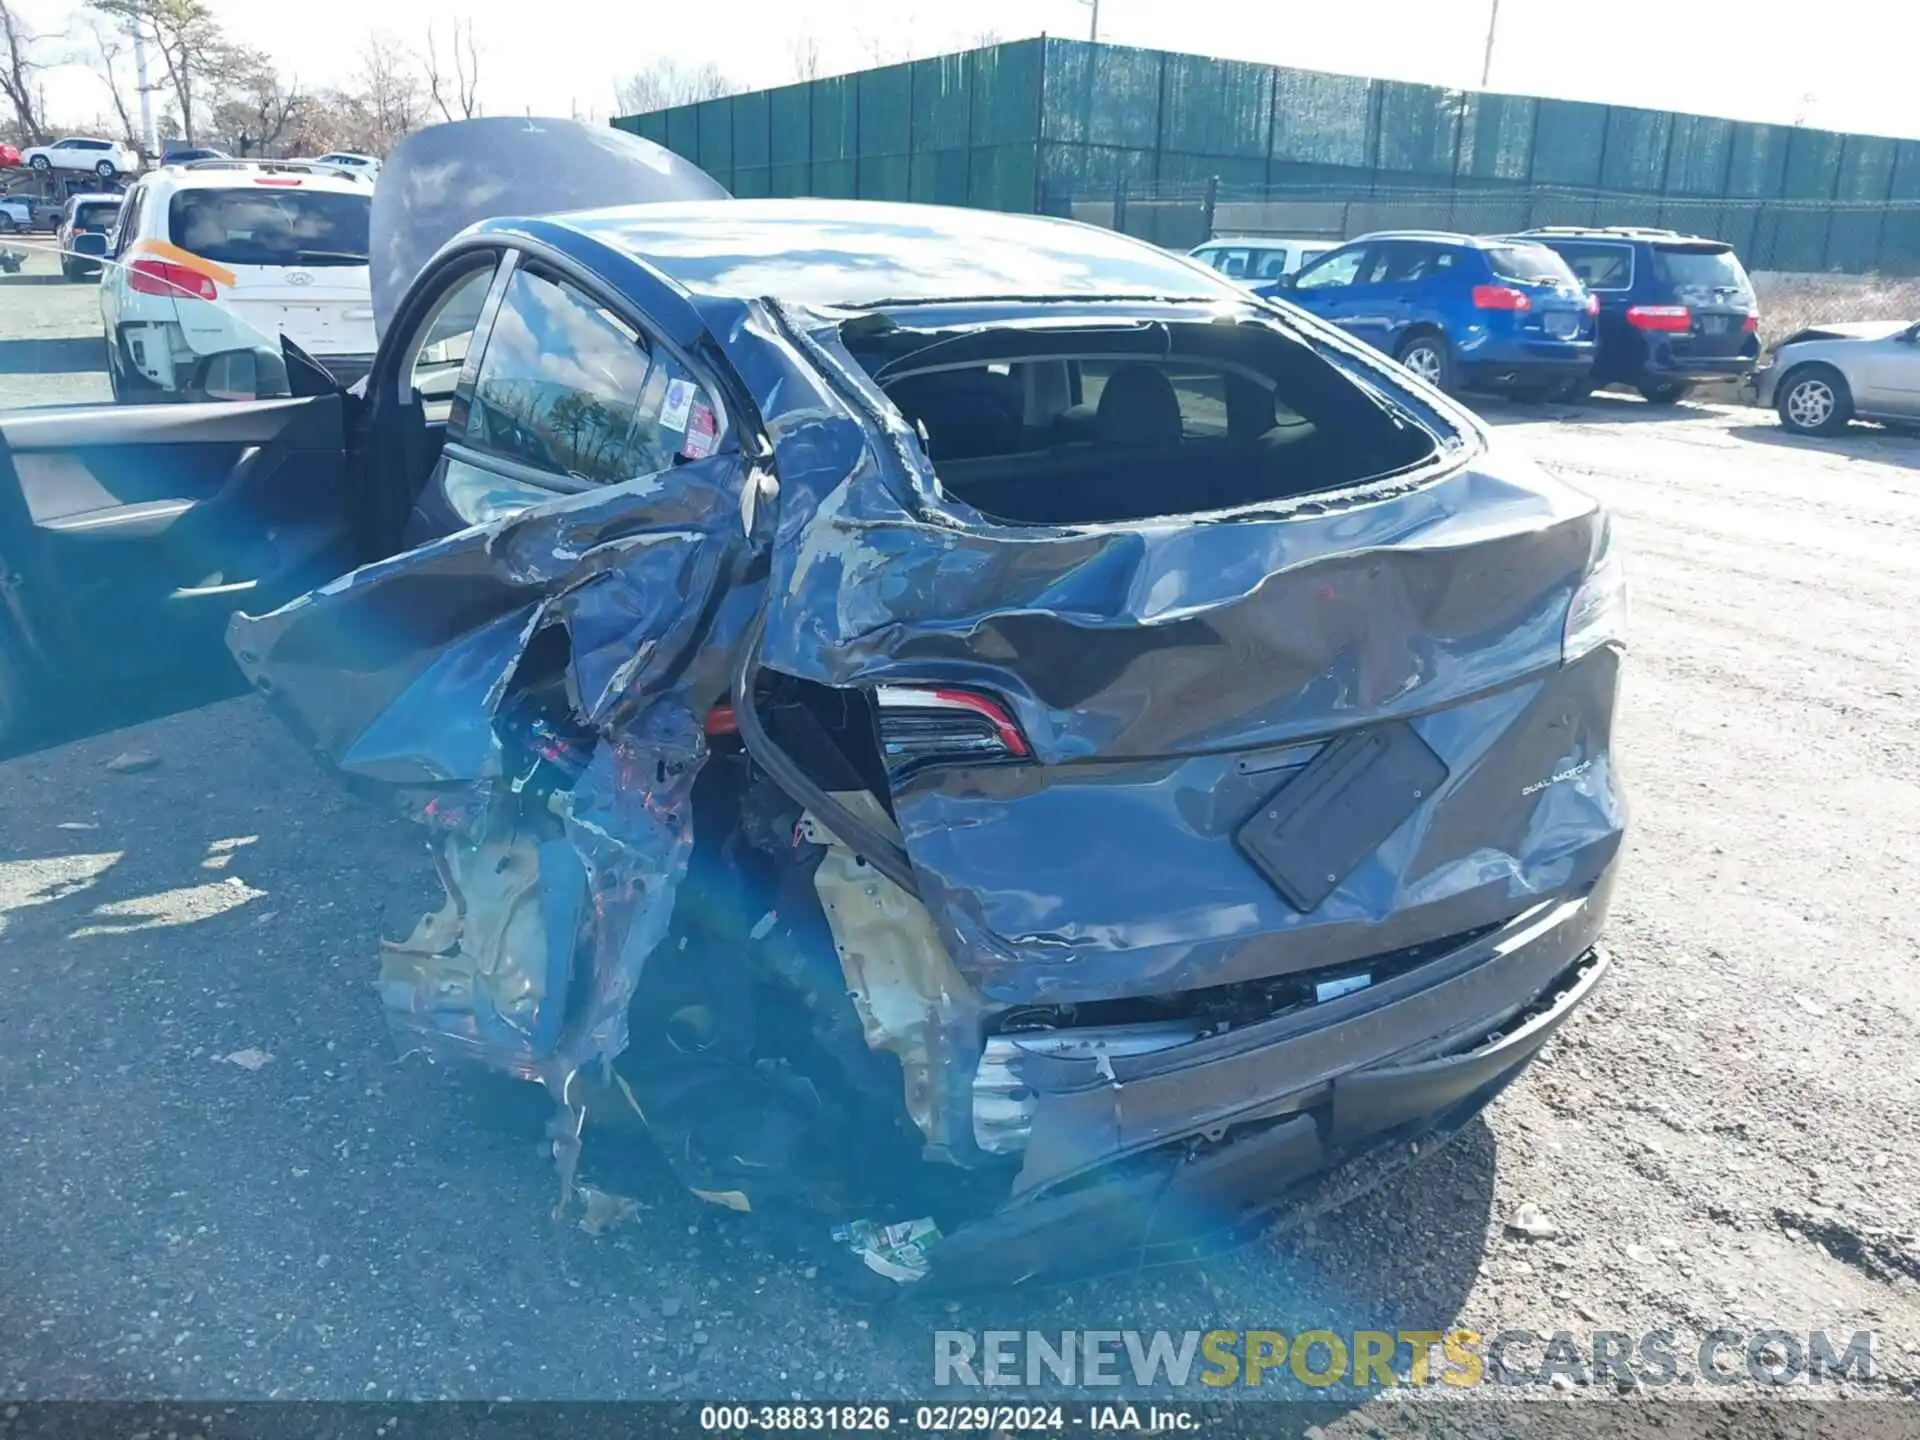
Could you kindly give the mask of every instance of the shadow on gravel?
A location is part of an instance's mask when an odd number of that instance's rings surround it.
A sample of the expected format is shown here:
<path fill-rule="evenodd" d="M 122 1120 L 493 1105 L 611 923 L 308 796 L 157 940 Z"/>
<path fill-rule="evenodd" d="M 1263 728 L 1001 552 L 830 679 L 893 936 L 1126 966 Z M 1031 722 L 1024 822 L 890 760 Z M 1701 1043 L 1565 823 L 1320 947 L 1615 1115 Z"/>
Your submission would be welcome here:
<path fill-rule="evenodd" d="M 100 372 L 105 366 L 104 342 L 97 336 L 33 339 L 0 339 L 0 374 L 63 374 Z"/>
<path fill-rule="evenodd" d="M 1796 435 L 1773 423 L 1762 423 L 1734 425 L 1729 432 L 1745 441 L 1868 461 L 1920 471 L 1920 440 L 1915 435 L 1856 422 L 1840 434 L 1828 437 Z"/>
<path fill-rule="evenodd" d="M 21 273 L 5 274 L 0 272 L 0 287 L 21 286 L 66 285 L 74 283 L 59 274 Z M 4 240 L 0 238 L 0 248 L 4 248 Z"/>
<path fill-rule="evenodd" d="M 1295 1232 L 1201 1264 L 947 1302 L 904 1291 L 861 1305 L 828 1288 L 825 1224 L 812 1217 L 734 1214 L 683 1191 L 642 1138 L 589 1135 L 582 1179 L 635 1200 L 635 1214 L 597 1236 L 553 1217 L 557 1177 L 540 1137 L 549 1110 L 534 1088 L 395 1055 L 372 984 L 381 937 L 404 934 L 438 889 L 411 827 L 347 797 L 256 703 L 242 700 L 13 761 L 0 768 L 0 1151 L 1 1397 L 641 1398 L 815 1399 L 1276 1398 L 1303 1393 L 1280 1367 L 1258 1389 L 1202 1387 L 1197 1352 L 1184 1387 L 1137 1381 L 1122 1345 L 1116 1386 L 936 1390 L 936 1331 L 991 1330 L 1167 1332 L 1177 1351 L 1188 1332 L 1448 1329 L 1474 1283 L 1489 1221 L 1496 1154 L 1483 1121 L 1372 1194 Z M 156 762 L 135 774 L 107 768 L 127 751 Z M 1343 1390 L 1313 1398 L 1359 1404 L 1366 1396 Z"/>
<path fill-rule="evenodd" d="M 1711 418 L 1722 407 L 1736 403 L 1730 391 L 1705 390 L 1675 404 L 1654 404 L 1626 392 L 1600 391 L 1579 402 L 1549 399 L 1531 403 L 1499 395 L 1468 394 L 1460 397 L 1486 421 L 1495 425 L 1537 422 L 1547 420 L 1589 424 L 1652 424 Z"/>

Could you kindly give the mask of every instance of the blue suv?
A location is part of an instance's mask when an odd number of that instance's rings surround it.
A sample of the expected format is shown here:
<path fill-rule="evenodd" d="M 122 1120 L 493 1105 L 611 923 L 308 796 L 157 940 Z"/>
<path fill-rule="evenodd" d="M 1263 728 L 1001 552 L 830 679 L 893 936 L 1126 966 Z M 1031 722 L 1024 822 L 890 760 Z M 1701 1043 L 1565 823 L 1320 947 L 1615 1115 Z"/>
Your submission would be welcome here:
<path fill-rule="evenodd" d="M 1699 381 L 1743 381 L 1757 366 L 1760 354 L 1758 309 L 1753 286 L 1732 245 L 1663 228 L 1623 227 L 1545 227 L 1520 233 L 1515 241 L 1549 246 L 1564 259 L 1599 302 L 1599 350 L 1592 378 L 1594 385 L 1627 384 L 1655 403 L 1676 403 Z"/>
<path fill-rule="evenodd" d="M 1258 293 L 1286 299 L 1380 349 L 1438 387 L 1498 389 L 1529 398 L 1585 388 L 1596 355 L 1596 303 L 1558 254 L 1535 242 L 1445 232 L 1380 232 L 1355 239 Z"/>

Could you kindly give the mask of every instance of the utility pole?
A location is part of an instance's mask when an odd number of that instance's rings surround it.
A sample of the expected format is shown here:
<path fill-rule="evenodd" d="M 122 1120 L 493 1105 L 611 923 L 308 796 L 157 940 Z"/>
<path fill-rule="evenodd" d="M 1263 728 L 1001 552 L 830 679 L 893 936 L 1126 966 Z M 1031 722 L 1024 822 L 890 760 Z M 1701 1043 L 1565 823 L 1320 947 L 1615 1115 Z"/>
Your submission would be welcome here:
<path fill-rule="evenodd" d="M 1491 0 L 1491 8 L 1487 32 L 1480 86 L 1483 90 L 1489 87 L 1491 67 L 1494 51 L 1500 0 Z"/>
<path fill-rule="evenodd" d="M 1101 0 L 1079 0 L 1079 3 L 1089 5 L 1091 12 L 1091 19 L 1089 35 L 1089 42 L 1098 43 L 1100 6 Z"/>
<path fill-rule="evenodd" d="M 128 21 L 128 32 L 133 43 L 140 108 L 142 143 L 149 159 L 157 159 L 159 154 L 158 138 L 152 107 L 144 36 L 138 21 Z"/>

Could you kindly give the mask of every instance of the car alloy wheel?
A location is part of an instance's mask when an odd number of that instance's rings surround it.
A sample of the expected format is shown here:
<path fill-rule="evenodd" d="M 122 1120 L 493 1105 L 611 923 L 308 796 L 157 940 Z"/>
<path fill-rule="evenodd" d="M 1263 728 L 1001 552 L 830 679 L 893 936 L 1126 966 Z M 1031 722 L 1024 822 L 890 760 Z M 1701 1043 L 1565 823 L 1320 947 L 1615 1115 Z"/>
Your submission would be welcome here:
<path fill-rule="evenodd" d="M 1781 401 L 1783 412 L 1791 427 L 1815 432 L 1829 424 L 1837 407 L 1837 401 L 1831 386 L 1823 377 L 1810 376 L 1795 381 Z"/>
<path fill-rule="evenodd" d="M 1436 345 L 1429 341 L 1420 341 L 1407 348 L 1401 357 L 1403 365 L 1429 384 L 1437 386 L 1441 383 L 1444 373 L 1444 359 Z"/>
<path fill-rule="evenodd" d="M 29 163 L 34 170 L 44 172 L 48 171 L 53 167 L 50 158 L 44 155 L 37 155 L 32 157 Z"/>
<path fill-rule="evenodd" d="M 95 167 L 95 173 L 103 179 L 111 180 L 115 175 L 118 168 L 110 161 L 102 160 Z"/>

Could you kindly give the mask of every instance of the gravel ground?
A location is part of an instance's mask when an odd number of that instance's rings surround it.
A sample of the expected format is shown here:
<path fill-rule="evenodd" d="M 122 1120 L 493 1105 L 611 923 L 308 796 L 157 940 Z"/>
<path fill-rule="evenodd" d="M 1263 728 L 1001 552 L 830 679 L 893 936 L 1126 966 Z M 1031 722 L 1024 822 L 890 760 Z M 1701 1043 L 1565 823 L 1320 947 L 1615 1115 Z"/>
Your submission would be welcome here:
<path fill-rule="evenodd" d="M 1705 406 L 1666 411 L 1605 395 L 1576 410 L 1487 408 L 1504 441 L 1613 506 L 1628 556 L 1635 625 L 1619 740 L 1636 819 L 1610 930 L 1616 973 L 1534 1069 L 1447 1150 L 1301 1236 L 1266 1240 L 1220 1263 L 1053 1291 L 861 1311 L 822 1291 L 776 1227 L 692 1201 L 641 1154 L 588 1151 L 597 1179 L 640 1200 L 634 1220 L 597 1237 L 549 1221 L 553 1182 L 531 1093 L 394 1059 L 371 988 L 378 938 L 404 933 L 433 888 L 409 829 L 344 797 L 252 700 L 234 701 L 0 764 L 0 1226 L 0 1397 L 907 1397 L 931 1392 L 933 1328 L 1378 1328 L 1675 1331 L 1683 1358 L 1706 1330 L 1873 1331 L 1877 1380 L 1848 1394 L 1915 1399 L 1920 1377 L 1920 933 L 1912 903 L 1920 859 L 1920 668 L 1910 640 L 1920 600 L 1920 442 L 1863 428 L 1832 442 L 1788 441 L 1765 414 Z M 0 282 L 0 370 L 10 402 L 104 394 L 81 353 L 94 321 L 90 291 L 29 275 Z M 1333 1434 L 1397 1428 L 1392 1403 L 1375 1399 L 1328 1427 Z M 1541 1239 L 1512 1231 L 1524 1205 L 1544 1216 Z M 32 374 L 36 355 L 67 356 L 67 373 Z"/>

